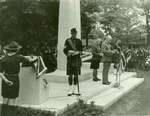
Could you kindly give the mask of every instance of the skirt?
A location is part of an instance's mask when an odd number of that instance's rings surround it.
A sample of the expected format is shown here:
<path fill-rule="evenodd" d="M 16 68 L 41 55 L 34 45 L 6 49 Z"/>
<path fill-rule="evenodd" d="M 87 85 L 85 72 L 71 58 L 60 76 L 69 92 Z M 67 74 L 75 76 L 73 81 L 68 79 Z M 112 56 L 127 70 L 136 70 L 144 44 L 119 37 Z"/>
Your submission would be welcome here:
<path fill-rule="evenodd" d="M 90 70 L 91 69 L 99 69 L 100 64 L 100 60 L 91 60 Z"/>
<path fill-rule="evenodd" d="M 2 93 L 1 94 L 3 98 L 15 99 L 16 98 L 19 96 L 19 76 L 15 75 L 17 76 L 6 76 L 6 77 L 8 80 L 13 82 L 13 84 L 14 85 L 10 86 L 8 84 L 7 85 L 3 79 L 2 81 Z"/>

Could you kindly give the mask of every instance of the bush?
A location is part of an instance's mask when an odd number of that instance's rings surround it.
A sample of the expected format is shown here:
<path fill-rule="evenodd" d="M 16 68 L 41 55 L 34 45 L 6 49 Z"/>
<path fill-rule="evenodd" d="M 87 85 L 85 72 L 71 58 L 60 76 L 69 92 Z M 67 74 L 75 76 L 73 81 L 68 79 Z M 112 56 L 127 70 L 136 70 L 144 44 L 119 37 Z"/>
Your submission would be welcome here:
<path fill-rule="evenodd" d="M 59 116 L 102 116 L 103 113 L 102 110 L 101 110 L 93 104 L 95 103 L 93 102 L 90 103 L 92 104 L 86 104 L 83 100 L 79 100 L 78 103 L 75 104 L 71 106 L 67 105 L 69 106 L 64 110 L 64 112 L 57 115 Z"/>
<path fill-rule="evenodd" d="M 24 48 L 20 51 L 24 54 L 22 55 L 26 55 L 30 54 L 35 51 L 39 53 L 42 47 L 45 47 L 45 43 L 48 43 L 48 46 L 52 47 L 56 47 L 57 43 L 58 23 L 59 6 L 59 2 L 55 0 L 55 1 L 48 0 L 44 1 L 30 0 L 6 0 L 6 2 L 0 2 L 0 17 L 1 15 L 0 22 L 0 45 L 3 41 L 3 45 L 7 44 L 8 42 L 13 40 L 18 42 Z"/>
<path fill-rule="evenodd" d="M 1 105 L 0 104 L 1 108 L 1 115 L 0 116 L 55 116 L 55 112 L 48 111 L 36 109 L 31 108 L 27 108 L 15 106 Z"/>

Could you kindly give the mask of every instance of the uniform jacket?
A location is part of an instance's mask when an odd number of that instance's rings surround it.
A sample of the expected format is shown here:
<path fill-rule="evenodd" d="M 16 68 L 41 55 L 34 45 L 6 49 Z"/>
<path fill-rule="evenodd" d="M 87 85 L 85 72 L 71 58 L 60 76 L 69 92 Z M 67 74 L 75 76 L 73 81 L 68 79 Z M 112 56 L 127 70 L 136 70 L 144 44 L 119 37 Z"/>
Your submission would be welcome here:
<path fill-rule="evenodd" d="M 102 56 L 99 54 L 102 53 L 101 47 L 102 43 L 102 40 L 98 39 L 97 39 L 92 46 L 91 51 L 93 56 L 92 59 L 95 60 L 100 60 Z"/>
<path fill-rule="evenodd" d="M 82 50 L 82 43 L 80 39 L 76 38 L 74 40 L 71 38 L 67 38 L 69 39 L 66 39 L 64 47 L 64 52 L 67 57 L 67 72 L 68 76 L 70 74 L 72 74 L 72 72 L 77 72 L 72 70 L 78 70 L 80 73 L 79 69 L 80 71 L 81 65 L 81 61 L 80 54 L 72 56 L 68 56 L 68 54 L 69 50 L 79 51 L 81 54 Z M 69 40 L 70 42 L 71 40 L 74 45 L 76 49 L 77 50 L 74 50 L 70 44 Z"/>
<path fill-rule="evenodd" d="M 111 44 L 110 44 L 105 41 L 102 43 L 102 48 L 101 46 L 103 54 L 102 61 L 105 62 L 112 62 L 113 54 L 113 52 Z"/>

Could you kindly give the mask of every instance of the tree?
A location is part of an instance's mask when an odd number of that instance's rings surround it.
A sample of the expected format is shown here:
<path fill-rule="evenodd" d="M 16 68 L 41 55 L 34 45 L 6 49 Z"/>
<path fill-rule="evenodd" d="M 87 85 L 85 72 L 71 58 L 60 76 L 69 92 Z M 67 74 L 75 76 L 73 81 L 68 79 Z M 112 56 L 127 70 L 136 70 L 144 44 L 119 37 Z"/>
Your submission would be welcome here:
<path fill-rule="evenodd" d="M 94 20 L 89 16 L 92 14 L 96 12 L 100 12 L 102 10 L 99 8 L 99 4 L 98 6 L 97 1 L 89 0 L 81 0 L 81 25 L 82 29 L 81 27 L 82 31 L 81 30 L 82 34 L 82 37 L 80 38 L 86 39 L 86 47 L 88 47 L 88 43 L 89 35 L 91 31 L 94 27 L 95 22 L 96 24 L 95 20 Z"/>
<path fill-rule="evenodd" d="M 149 26 L 150 21 L 149 23 L 150 17 L 149 18 L 150 14 L 150 1 L 148 0 L 141 0 L 141 7 L 143 10 L 145 14 L 146 18 L 146 23 L 147 37 L 147 42 L 148 40 L 147 45 L 150 45 L 150 24 Z"/>
<path fill-rule="evenodd" d="M 81 7 L 85 7 L 85 11 L 84 12 L 87 17 L 85 19 L 89 21 L 85 26 L 90 27 L 88 31 L 89 33 L 95 25 L 102 29 L 107 33 L 111 35 L 115 38 L 119 38 L 124 40 L 128 38 L 127 36 L 130 35 L 132 28 L 136 26 L 140 26 L 144 24 L 143 23 L 140 19 L 142 16 L 143 11 L 139 8 L 137 6 L 138 3 L 137 0 L 124 0 L 126 1 L 120 0 L 98 0 L 92 1 L 92 5 L 90 0 L 85 0 L 86 4 L 84 3 L 85 4 Z M 87 29 L 85 28 L 84 28 L 85 30 Z M 94 8 L 92 7 L 95 6 Z"/>
<path fill-rule="evenodd" d="M 0 3 L 0 17 L 1 15 L 0 22 L 0 40 L 5 42 L 6 43 L 11 40 L 15 40 L 21 44 L 25 49 L 24 50 L 29 46 L 31 47 L 40 43 L 48 42 L 50 46 L 56 46 L 57 42 L 58 24 L 59 5 L 58 1 L 40 1 L 42 2 L 34 1 L 18 0 L 14 0 L 12 1 L 8 1 Z"/>

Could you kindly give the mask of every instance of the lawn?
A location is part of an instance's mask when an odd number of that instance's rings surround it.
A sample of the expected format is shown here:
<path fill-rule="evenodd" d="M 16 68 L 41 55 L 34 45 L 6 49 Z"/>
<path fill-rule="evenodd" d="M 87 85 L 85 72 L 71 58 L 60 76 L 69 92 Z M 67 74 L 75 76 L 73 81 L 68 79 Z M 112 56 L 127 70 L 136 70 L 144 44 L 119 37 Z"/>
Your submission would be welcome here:
<path fill-rule="evenodd" d="M 112 106 L 104 112 L 104 116 L 150 116 L 150 72 L 142 72 L 143 76 L 145 80 L 143 84 L 142 84 L 127 95 L 122 98 Z"/>

